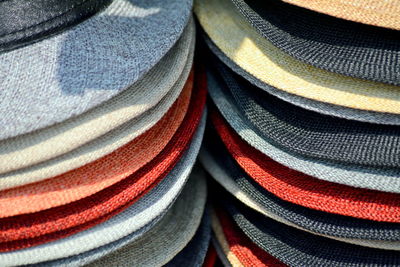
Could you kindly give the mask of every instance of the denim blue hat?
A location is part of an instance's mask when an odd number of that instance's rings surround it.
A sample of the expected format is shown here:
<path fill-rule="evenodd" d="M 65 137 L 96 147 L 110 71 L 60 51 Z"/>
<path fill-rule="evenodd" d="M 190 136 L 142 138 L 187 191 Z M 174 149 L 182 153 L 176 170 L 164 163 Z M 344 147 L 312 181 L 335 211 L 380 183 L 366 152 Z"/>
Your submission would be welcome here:
<path fill-rule="evenodd" d="M 113 217 L 107 221 L 89 229 L 68 237 L 34 247 L 5 253 L 0 253 L 0 261 L 3 266 L 28 265 L 33 264 L 41 266 L 80 266 L 100 258 L 112 252 L 137 239 L 152 228 L 163 216 L 178 196 L 188 178 L 196 159 L 201 143 L 205 126 L 205 120 L 206 114 L 203 114 L 202 120 L 189 148 L 181 160 L 167 176 L 153 189 L 136 203 L 123 212 Z M 195 193 L 189 192 L 191 198 Z"/>
<path fill-rule="evenodd" d="M 27 46 L 0 54 L 0 129 L 0 140 L 33 131 L 65 120 L 80 114 L 96 106 L 129 87 L 139 79 L 161 59 L 179 38 L 191 15 L 192 0 L 173 0 L 169 1 L 157 0 L 114 0 L 107 8 L 67 31 Z"/>

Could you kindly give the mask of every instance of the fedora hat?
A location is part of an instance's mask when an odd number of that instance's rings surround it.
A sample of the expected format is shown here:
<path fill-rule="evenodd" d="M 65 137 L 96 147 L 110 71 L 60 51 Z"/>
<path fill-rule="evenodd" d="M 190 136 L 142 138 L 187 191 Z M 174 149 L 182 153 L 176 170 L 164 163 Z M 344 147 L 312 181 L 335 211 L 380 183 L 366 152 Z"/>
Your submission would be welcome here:
<path fill-rule="evenodd" d="M 384 113 L 358 109 L 348 108 L 343 106 L 335 105 L 310 99 L 283 91 L 264 83 L 240 67 L 223 53 L 204 33 L 202 37 L 207 46 L 213 53 L 207 53 L 216 68 L 217 68 L 226 75 L 233 76 L 239 75 L 247 80 L 252 84 L 274 96 L 285 101 L 302 108 L 323 114 L 345 119 L 386 125 L 400 125 L 400 117 L 398 114 Z"/>
<path fill-rule="evenodd" d="M 208 72 L 208 90 L 212 99 L 222 116 L 242 139 L 265 155 L 277 162 L 289 168 L 319 179 L 350 186 L 389 192 L 400 193 L 400 182 L 398 178 L 398 170 L 385 168 L 374 168 L 355 165 L 342 164 L 338 162 L 330 162 L 318 160 L 287 152 L 264 137 L 260 135 L 259 131 L 244 118 L 241 115 L 234 103 L 234 101 L 229 94 L 224 94 L 216 77 L 210 72 Z"/>
<path fill-rule="evenodd" d="M 234 77 L 227 75 L 221 70 L 215 72 L 221 76 L 224 83 L 221 88 L 230 92 L 240 113 L 268 139 L 288 151 L 309 157 L 331 161 L 371 166 L 400 167 L 400 160 L 398 156 L 400 152 L 400 126 L 387 126 L 346 120 L 325 115 L 312 111 L 308 111 L 281 100 L 253 86 L 244 79 L 238 76 Z"/>
<path fill-rule="evenodd" d="M 118 249 L 131 242 L 152 228 L 155 222 L 159 221 L 164 213 L 166 212 L 180 192 L 185 184 L 195 162 L 197 154 L 201 144 L 205 123 L 204 119 L 201 126 L 197 132 L 188 150 L 185 154 L 182 159 L 162 181 L 135 203 L 125 210 L 102 223 L 79 233 L 44 244 L 20 250 L 5 252 L 0 254 L 0 261 L 6 266 L 33 264 L 39 263 L 44 266 L 65 265 L 72 266 L 83 265 L 100 258 Z M 182 194 L 188 194 L 192 200 L 194 196 L 202 196 L 205 200 L 206 196 L 203 194 L 205 189 L 203 179 L 190 179 Z M 184 203 L 192 203 L 185 200 Z"/>
<path fill-rule="evenodd" d="M 283 201 L 261 188 L 254 182 L 244 176 L 238 177 L 235 169 L 236 175 L 232 174 L 228 174 L 227 166 L 221 166 L 217 159 L 207 152 L 203 149 L 200 155 L 200 160 L 205 168 L 216 181 L 228 192 L 248 207 L 271 219 L 284 224 L 316 235 L 325 237 L 343 242 L 366 247 L 390 250 L 400 250 L 397 230 L 391 227 L 397 227 L 392 223 L 377 223 L 372 221 L 356 219 L 349 217 L 311 210 L 297 205 L 293 205 L 288 202 Z M 221 196 L 231 200 L 230 196 L 223 196 L 220 190 Z"/>
<path fill-rule="evenodd" d="M 163 116 L 173 104 L 187 81 L 182 79 L 186 76 L 183 75 L 166 95 L 161 100 L 157 105 L 141 115 L 121 125 L 115 129 L 84 145 L 77 148 L 70 152 L 33 166 L 11 172 L 0 174 L 0 189 L 10 188 L 27 184 L 39 181 L 56 176 L 89 163 L 102 157 L 110 153 L 131 141 L 152 127 L 156 122 L 160 120 Z M 189 71 L 191 64 L 184 67 Z"/>
<path fill-rule="evenodd" d="M 400 68 L 398 62 L 398 58 L 400 54 L 400 32 L 374 27 L 335 18 L 285 3 L 279 0 L 256 1 L 232 0 L 240 12 L 259 33 L 277 47 L 292 56 L 311 65 L 334 72 L 358 78 L 400 85 Z"/>
<path fill-rule="evenodd" d="M 150 190 L 165 177 L 168 172 L 174 167 L 190 143 L 191 138 L 194 134 L 198 125 L 201 124 L 203 109 L 205 102 L 206 92 L 204 87 L 199 87 L 193 97 L 195 109 L 189 109 L 186 119 L 190 121 L 190 126 L 180 133 L 173 142 L 150 162 L 133 174 L 95 194 L 69 204 L 38 212 L 34 214 L 27 214 L 0 219 L 0 230 L 2 237 L 2 243 L 0 243 L 0 250 L 7 251 L 32 246 L 67 236 L 83 230 L 98 224 L 127 208 Z"/>
<path fill-rule="evenodd" d="M 26 168 L 57 157 L 72 151 L 102 136 L 126 123 L 133 121 L 153 108 L 170 92 L 178 92 L 183 86 L 183 82 L 186 81 L 192 64 L 195 37 L 193 21 L 191 21 L 178 41 L 164 57 L 147 73 L 137 82 L 116 96 L 85 113 L 58 124 L 20 136 L 0 141 L 0 174 Z"/>
<path fill-rule="evenodd" d="M 343 19 L 361 23 L 376 26 L 392 29 L 400 30 L 400 5 L 398 1 L 361 0 L 315 0 L 311 1 L 305 0 L 281 0 L 284 2 L 325 14 Z"/>
<path fill-rule="evenodd" d="M 397 86 L 357 79 L 323 70 L 297 60 L 279 49 L 259 34 L 243 17 L 229 0 L 218 1 L 214 0 L 205 0 L 195 2 L 195 12 L 203 29 L 219 49 L 223 52 L 239 66 L 261 81 L 283 91 L 315 100 L 332 104 L 358 109 L 399 114 L 400 110 L 400 94 Z"/>
<path fill-rule="evenodd" d="M 266 252 L 289 266 L 370 266 L 377 265 L 381 266 L 392 265 L 398 265 L 400 260 L 400 254 L 396 251 L 369 248 L 345 243 L 311 234 L 282 224 L 264 216 L 246 207 L 239 202 L 229 203 L 223 199 L 220 199 L 221 205 L 245 235 Z"/>
<path fill-rule="evenodd" d="M 190 100 L 191 88 L 188 86 L 177 101 L 155 126 L 143 134 L 126 145 L 99 159 L 83 166 L 58 176 L 39 182 L 6 190 L 0 194 L 0 218 L 35 212 L 61 206 L 82 199 L 98 192 L 132 175 L 152 160 L 165 149 L 174 144 L 181 134 L 187 131 L 189 122 L 188 119 L 184 120 L 185 114 L 187 113 Z"/>
<path fill-rule="evenodd" d="M 51 37 L 12 51 L 8 51 L 0 53 L 0 82 L 1 94 L 0 115 L 1 139 L 17 136 L 52 125 L 83 113 L 107 100 L 128 88 L 137 81 L 146 73 L 166 54 L 179 38 L 190 17 L 192 5 L 192 0 L 176 0 L 170 1 L 154 0 L 148 1 L 114 0 L 107 7 L 78 25 Z"/>
<path fill-rule="evenodd" d="M 229 253 L 235 256 L 240 263 L 241 266 L 287 266 L 281 262 L 264 251 L 251 241 L 248 237 L 244 235 L 241 231 L 234 223 L 230 221 L 230 218 L 226 215 L 224 211 L 216 208 L 213 215 L 213 220 L 212 222 L 213 230 L 220 243 L 227 247 L 226 250 L 229 250 Z M 233 266 L 237 266 L 233 261 L 232 263 Z"/>
<path fill-rule="evenodd" d="M 371 220 L 400 223 L 400 212 L 395 210 L 400 209 L 400 195 L 396 194 L 357 188 L 320 180 L 296 171 L 286 167 L 266 156 L 242 140 L 226 123 L 217 112 L 211 112 L 211 120 L 225 146 L 234 159 L 247 174 L 265 189 L 283 199 L 290 202 L 310 208 L 353 217 Z"/>
<path fill-rule="evenodd" d="M 201 267 L 205 262 L 207 254 L 209 247 L 211 236 L 211 225 L 209 212 L 206 206 L 201 224 L 195 235 L 192 239 L 183 250 L 178 253 L 171 261 L 164 265 L 166 267 L 178 267 L 182 266 L 191 267 Z"/>
<path fill-rule="evenodd" d="M 206 187 L 204 177 L 192 177 L 201 181 L 196 184 L 192 185 L 194 189 L 200 191 L 192 196 L 184 193 L 182 201 L 180 196 L 176 203 L 179 207 L 174 206 L 170 213 L 164 218 L 147 233 L 138 239 L 111 253 L 87 265 L 91 267 L 100 266 L 163 266 L 175 257 L 190 241 L 195 235 L 199 227 L 203 228 L 209 218 L 203 215 L 206 201 Z M 190 202 L 184 204 L 183 201 Z"/>
<path fill-rule="evenodd" d="M 241 169 L 227 153 L 224 149 L 221 144 L 213 142 L 203 147 L 200 156 L 200 161 L 209 174 L 227 191 L 247 206 L 272 219 L 285 224 L 313 234 L 319 235 L 344 242 L 363 246 L 386 249 L 400 250 L 399 227 L 397 223 L 387 223 L 361 219 L 314 210 L 290 203 L 279 198 L 269 192 L 259 185 Z M 225 198 L 232 199 L 227 194 Z"/>

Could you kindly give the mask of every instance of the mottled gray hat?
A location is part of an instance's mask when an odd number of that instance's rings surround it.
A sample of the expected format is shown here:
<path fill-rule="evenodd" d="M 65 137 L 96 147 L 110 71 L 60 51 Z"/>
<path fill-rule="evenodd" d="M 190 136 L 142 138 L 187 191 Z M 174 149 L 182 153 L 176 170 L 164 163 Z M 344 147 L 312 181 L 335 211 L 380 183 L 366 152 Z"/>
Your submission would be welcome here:
<path fill-rule="evenodd" d="M 111 98 L 134 83 L 148 71 L 162 58 L 178 39 L 189 19 L 193 0 L 114 0 L 106 9 L 67 31 L 44 40 L 22 48 L 0 54 L 0 129 L 0 140 L 33 131 L 65 120 L 80 114 Z"/>

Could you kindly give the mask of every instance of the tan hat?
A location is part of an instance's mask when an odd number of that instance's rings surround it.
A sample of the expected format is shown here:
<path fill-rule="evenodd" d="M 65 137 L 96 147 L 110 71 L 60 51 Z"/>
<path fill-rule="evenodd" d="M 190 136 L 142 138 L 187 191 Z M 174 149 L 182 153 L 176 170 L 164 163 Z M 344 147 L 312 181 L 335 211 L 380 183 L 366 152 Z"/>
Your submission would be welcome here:
<path fill-rule="evenodd" d="M 285 2 L 305 8 L 339 18 L 362 23 L 391 29 L 400 30 L 400 1 L 396 0 L 336 0 L 282 0 Z"/>

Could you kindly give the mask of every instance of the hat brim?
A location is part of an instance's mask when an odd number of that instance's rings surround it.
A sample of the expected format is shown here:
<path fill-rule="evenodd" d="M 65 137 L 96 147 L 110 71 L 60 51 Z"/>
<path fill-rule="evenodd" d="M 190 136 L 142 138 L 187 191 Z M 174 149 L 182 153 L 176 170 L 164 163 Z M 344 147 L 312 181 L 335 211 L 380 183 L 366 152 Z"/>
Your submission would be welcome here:
<path fill-rule="evenodd" d="M 13 138 L 0 141 L 0 174 L 26 168 L 67 153 L 104 135 L 124 124 L 134 120 L 154 107 L 166 96 L 169 91 L 173 91 L 176 87 L 181 88 L 182 82 L 187 80 L 192 65 L 195 39 L 194 23 L 191 21 L 182 36 L 171 50 L 147 73 L 138 81 L 124 91 L 98 106 L 80 115 L 61 123 L 27 134 Z"/>
<path fill-rule="evenodd" d="M 390 229 L 391 224 L 385 224 L 364 220 L 355 219 L 348 217 L 340 216 L 323 212 L 314 211 L 307 209 L 301 212 L 302 208 L 296 207 L 278 200 L 261 191 L 256 185 L 246 181 L 242 178 L 236 180 L 232 174 L 229 174 L 229 166 L 223 166 L 217 157 L 213 155 L 203 148 L 200 154 L 200 160 L 207 171 L 220 185 L 237 199 L 247 206 L 269 218 L 284 224 L 307 232 L 343 242 L 373 248 L 392 250 L 400 250 L 399 241 L 394 240 L 398 234 L 396 228 Z M 387 240 L 382 240 L 382 238 L 387 238 Z"/>
<path fill-rule="evenodd" d="M 1 253 L 0 260 L 3 264 L 16 265 L 32 264 L 39 263 L 50 266 L 62 264 L 71 264 L 76 263 L 83 264 L 88 263 L 114 251 L 135 240 L 145 232 L 149 230 L 145 226 L 160 216 L 174 201 L 185 184 L 188 178 L 196 159 L 202 141 L 205 124 L 206 113 L 204 114 L 201 123 L 189 148 L 181 160 L 167 176 L 154 188 L 147 194 L 137 202 L 121 213 L 94 227 L 71 236 L 38 246 L 16 251 Z M 193 199 L 193 195 L 198 195 L 205 199 L 205 183 L 200 179 L 191 179 L 187 187 L 189 199 Z M 192 203 L 185 200 L 184 203 Z M 145 229 L 141 232 L 137 232 L 141 229 Z"/>
<path fill-rule="evenodd" d="M 320 69 L 297 60 L 274 46 L 266 39 L 261 37 L 255 29 L 235 10 L 235 6 L 227 0 L 222 1 L 212 0 L 196 1 L 195 12 L 200 23 L 207 34 L 217 47 L 239 66 L 261 81 L 283 91 L 314 100 L 356 109 L 400 114 L 400 93 L 396 86 L 353 78 Z"/>
<path fill-rule="evenodd" d="M 217 82 L 213 79 L 212 75 L 208 75 L 208 83 L 209 93 L 213 101 L 222 115 L 233 129 L 240 135 L 242 139 L 261 152 L 274 160 L 287 167 L 317 178 L 322 180 L 357 187 L 370 189 L 387 192 L 400 193 L 400 181 L 398 178 L 398 171 L 395 170 L 370 168 L 358 166 L 353 166 L 337 163 L 332 163 L 300 156 L 289 153 L 281 149 L 264 138 L 260 136 L 258 131 L 244 119 L 240 115 L 233 101 L 218 88 Z"/>
<path fill-rule="evenodd" d="M 228 57 L 203 33 L 203 37 L 208 47 L 214 55 L 215 60 L 220 60 L 227 66 L 226 69 L 230 69 L 235 73 L 241 76 L 257 87 L 285 101 L 302 108 L 323 114 L 345 119 L 350 120 L 386 125 L 400 125 L 400 117 L 398 114 L 384 113 L 358 109 L 348 108 L 343 106 L 335 105 L 306 98 L 280 90 L 265 83 L 255 77 L 240 67 Z"/>
<path fill-rule="evenodd" d="M 353 266 L 362 266 L 378 264 L 383 265 L 397 265 L 400 261 L 400 255 L 398 251 L 383 250 L 364 247 L 348 244 L 334 240 L 314 235 L 288 226 L 277 222 L 258 213 L 246 207 L 240 203 L 228 203 L 222 200 L 222 205 L 239 228 L 257 245 L 265 251 L 289 266 L 341 266 L 350 264 Z"/>
<path fill-rule="evenodd" d="M 156 0 L 147 1 L 115 0 L 106 9 L 73 28 L 60 34 L 25 47 L 8 52 L 0 54 L 0 124 L 1 128 L 0 139 L 16 136 L 46 127 L 78 115 L 98 105 L 131 86 L 155 65 L 162 58 L 178 39 L 189 19 L 193 0 L 174 0 L 170 1 Z"/>
<path fill-rule="evenodd" d="M 398 64 L 398 58 L 400 54 L 400 34 L 396 32 L 338 19 L 274 0 L 260 1 L 232 0 L 236 7 L 252 26 L 264 37 L 277 47 L 297 59 L 319 68 L 353 77 L 387 83 L 396 85 L 400 85 L 400 74 Z"/>

